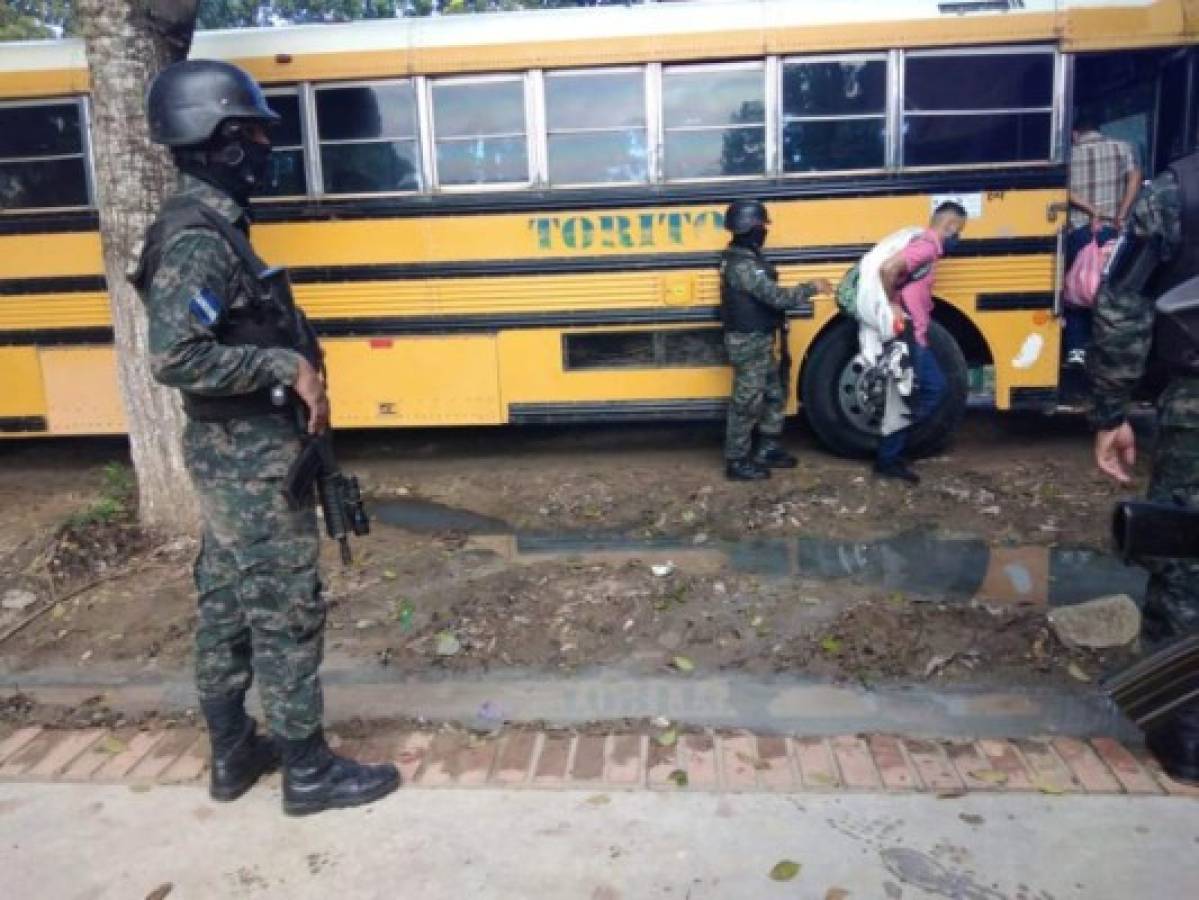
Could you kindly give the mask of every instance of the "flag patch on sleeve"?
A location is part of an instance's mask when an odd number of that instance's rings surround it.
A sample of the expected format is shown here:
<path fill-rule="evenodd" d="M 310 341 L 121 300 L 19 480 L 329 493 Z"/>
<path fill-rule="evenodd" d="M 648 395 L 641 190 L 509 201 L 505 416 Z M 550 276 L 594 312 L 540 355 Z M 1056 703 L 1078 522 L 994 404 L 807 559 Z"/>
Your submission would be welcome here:
<path fill-rule="evenodd" d="M 206 327 L 212 327 L 220 320 L 223 308 L 220 298 L 206 288 L 202 288 L 191 298 L 189 306 L 191 314 L 195 320 Z"/>

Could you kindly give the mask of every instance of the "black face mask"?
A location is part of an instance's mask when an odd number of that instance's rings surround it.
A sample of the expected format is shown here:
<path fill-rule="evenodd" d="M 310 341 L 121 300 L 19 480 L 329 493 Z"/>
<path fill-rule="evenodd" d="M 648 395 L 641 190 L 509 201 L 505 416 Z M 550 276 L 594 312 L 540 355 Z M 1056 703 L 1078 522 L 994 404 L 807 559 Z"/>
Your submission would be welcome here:
<path fill-rule="evenodd" d="M 182 152 L 176 156 L 177 164 L 181 170 L 213 185 L 229 194 L 243 206 L 247 205 L 250 196 L 261 192 L 266 185 L 272 152 L 272 146 L 247 139 L 234 129 L 217 138 L 207 149 Z"/>
<path fill-rule="evenodd" d="M 767 229 L 763 226 L 757 226 L 748 232 L 734 237 L 733 242 L 735 245 L 742 246 L 755 251 L 760 250 L 764 245 L 768 234 Z"/>

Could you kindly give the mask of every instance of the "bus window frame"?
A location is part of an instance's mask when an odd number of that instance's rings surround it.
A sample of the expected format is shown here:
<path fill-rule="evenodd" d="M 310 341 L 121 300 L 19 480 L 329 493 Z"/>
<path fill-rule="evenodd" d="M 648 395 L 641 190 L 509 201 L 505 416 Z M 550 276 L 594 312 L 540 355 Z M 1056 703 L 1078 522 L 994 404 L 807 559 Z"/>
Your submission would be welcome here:
<path fill-rule="evenodd" d="M 534 70 L 519 70 L 515 72 L 429 78 L 425 79 L 428 96 L 428 127 L 432 153 L 430 164 L 433 179 L 426 193 L 433 194 L 440 193 L 507 192 L 526 190 L 538 187 L 540 174 L 535 168 L 534 129 L 537 125 L 531 108 L 530 97 L 530 81 Z M 441 183 L 436 151 L 437 147 L 436 117 L 433 93 L 439 85 L 459 85 L 493 83 L 499 82 L 519 82 L 522 87 L 525 129 L 523 134 L 526 156 L 526 181 L 445 185 Z M 473 135 L 475 139 L 493 137 L 514 137 L 515 134 L 498 134 L 492 135 Z M 450 140 L 469 140 L 470 138 L 451 138 Z"/>
<path fill-rule="evenodd" d="M 91 138 L 91 111 L 89 98 L 85 95 L 70 95 L 66 96 L 11 99 L 0 99 L 0 109 L 28 107 L 69 106 L 74 105 L 78 111 L 81 135 L 79 154 L 55 154 L 39 157 L 0 157 L 0 161 L 18 164 L 52 160 L 80 159 L 83 164 L 84 179 L 87 203 L 83 205 L 60 206 L 24 207 L 9 209 L 0 208 L 0 216 L 13 216 L 65 212 L 96 211 L 96 182 L 94 166 L 94 156 Z"/>
<path fill-rule="evenodd" d="M 658 179 L 650 183 L 658 185 L 732 183 L 766 179 L 773 176 L 769 167 L 771 155 L 769 121 L 771 117 L 767 76 L 769 68 L 769 56 L 755 58 L 709 63 L 680 63 L 662 64 L 658 70 L 656 84 L 658 124 L 661 142 L 658 157 Z M 764 108 L 762 125 L 729 125 L 691 126 L 670 128 L 665 124 L 666 110 L 664 100 L 664 87 L 666 76 L 673 72 L 683 71 L 690 73 L 749 70 L 761 70 Z M 762 172 L 749 175 L 725 175 L 670 178 L 666 173 L 667 161 L 666 140 L 670 132 L 725 131 L 737 128 L 763 128 L 765 150 Z"/>
<path fill-rule="evenodd" d="M 638 186 L 645 186 L 657 183 L 652 161 L 651 145 L 654 139 L 655 129 L 651 123 L 651 105 L 649 95 L 648 64 L 634 65 L 596 66 L 581 68 L 563 68 L 544 72 L 539 93 L 544 112 L 543 119 L 544 126 L 539 131 L 538 138 L 544 140 L 544 184 L 551 189 L 579 189 Z M 645 117 L 643 128 L 646 142 L 646 177 L 640 180 L 588 182 L 553 182 L 549 176 L 549 138 L 554 134 L 602 134 L 631 130 L 627 128 L 608 126 L 585 129 L 563 129 L 550 131 L 547 82 L 555 77 L 611 75 L 640 73 L 642 83 L 642 107 Z"/>
<path fill-rule="evenodd" d="M 854 52 L 845 54 L 825 53 L 808 55 L 794 54 L 774 57 L 778 62 L 776 99 L 777 123 L 775 145 L 777 169 L 771 174 L 787 179 L 811 179 L 834 176 L 878 174 L 892 169 L 893 144 L 898 142 L 898 131 L 892 127 L 892 105 L 895 95 L 893 58 L 896 50 Z M 881 120 L 884 130 L 883 162 L 882 166 L 850 169 L 827 169 L 798 172 L 787 172 L 784 165 L 783 148 L 784 130 L 788 121 L 784 109 L 784 70 L 789 63 L 847 62 L 845 61 L 881 61 L 886 65 L 883 112 L 878 116 L 853 115 L 792 118 L 792 121 L 836 121 Z"/>
<path fill-rule="evenodd" d="M 1017 45 L 994 45 L 911 50 L 900 50 L 900 89 L 898 96 L 897 167 L 902 172 L 961 171 L 974 169 L 987 170 L 1014 168 L 1034 168 L 1051 166 L 1060 161 L 1054 153 L 1058 138 L 1055 131 L 1060 121 L 1060 113 L 1057 108 L 1061 70 L 1058 59 L 1062 54 L 1059 47 L 1053 44 L 1021 44 Z M 960 109 L 910 113 L 906 108 L 906 79 L 908 59 L 983 56 L 1028 55 L 1041 52 L 1052 57 L 1054 82 L 1050 91 L 1050 106 L 995 109 Z M 1039 114 L 1049 113 L 1049 153 L 1044 159 L 1019 161 L 1003 161 L 986 163 L 938 164 L 918 166 L 907 164 L 905 159 L 904 132 L 909 117 L 924 118 L 959 116 L 974 116 L 981 117 L 1003 114 Z"/>
<path fill-rule="evenodd" d="M 312 137 L 305 144 L 306 155 L 311 144 L 313 163 L 308 170 L 310 180 L 307 197 L 319 198 L 360 199 L 415 196 L 429 192 L 425 177 L 424 159 L 417 159 L 417 187 L 409 190 L 401 190 L 337 193 L 329 192 L 326 188 L 320 150 L 325 143 L 332 146 L 377 143 L 393 143 L 410 139 L 415 145 L 418 156 L 423 156 L 422 123 L 420 116 L 417 76 L 395 78 L 347 80 L 333 80 L 321 82 L 303 82 L 306 95 L 303 99 L 303 126 Z M 414 92 L 414 121 L 415 131 L 412 138 L 386 138 L 321 141 L 316 96 L 321 90 L 373 86 L 390 84 L 411 84 Z M 270 197 L 261 199 L 272 201 L 296 198 Z"/>
<path fill-rule="evenodd" d="M 300 144 L 279 146 L 272 143 L 272 152 L 279 151 L 289 152 L 300 149 L 305 176 L 306 190 L 304 194 L 268 195 L 252 197 L 250 202 L 288 202 L 301 201 L 317 195 L 314 190 L 313 173 L 309 158 L 308 119 L 307 102 L 304 89 L 306 83 L 296 83 L 289 85 L 283 84 L 264 87 L 263 92 L 265 97 L 282 96 L 295 96 L 297 100 L 300 132 Z"/>

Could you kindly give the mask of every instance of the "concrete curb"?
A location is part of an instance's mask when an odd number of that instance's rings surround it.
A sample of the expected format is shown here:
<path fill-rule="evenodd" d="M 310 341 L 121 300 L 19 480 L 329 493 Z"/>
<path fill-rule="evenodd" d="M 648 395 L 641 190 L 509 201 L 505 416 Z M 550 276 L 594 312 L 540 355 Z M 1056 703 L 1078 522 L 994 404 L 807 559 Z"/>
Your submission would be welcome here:
<path fill-rule="evenodd" d="M 1063 737 L 1009 740 L 922 740 L 883 734 L 837 736 L 832 738 L 767 735 L 745 731 L 648 734 L 641 732 L 510 731 L 483 737 L 464 732 L 385 729 L 365 739 L 330 739 L 344 752 L 363 760 L 396 762 L 408 784 L 429 788 L 473 788 L 735 792 L 924 792 L 947 798 L 975 792 L 1038 792 L 1051 795 L 1171 795 L 1199 799 L 1199 789 L 1173 782 L 1153 762 L 1110 738 L 1080 739 Z M 34 726 L 19 729 L 0 742 L 0 782 L 70 782 L 145 785 L 195 783 L 206 777 L 208 749 L 206 736 L 196 728 L 60 730 Z"/>

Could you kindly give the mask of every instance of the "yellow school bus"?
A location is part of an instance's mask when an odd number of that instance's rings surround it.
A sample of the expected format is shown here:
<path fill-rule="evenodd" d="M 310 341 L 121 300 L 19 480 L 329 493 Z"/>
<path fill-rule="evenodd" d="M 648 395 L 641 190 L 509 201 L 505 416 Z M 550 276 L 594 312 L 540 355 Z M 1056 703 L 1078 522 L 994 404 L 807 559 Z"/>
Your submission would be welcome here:
<path fill-rule="evenodd" d="M 839 275 L 879 238 L 902 226 L 922 223 L 943 198 L 963 203 L 971 217 L 961 249 L 938 268 L 935 349 L 953 386 L 953 402 L 925 430 L 925 445 L 941 439 L 971 396 L 1003 409 L 1055 407 L 1059 391 L 1061 251 L 1071 115 L 1081 107 L 1138 147 L 1147 175 L 1194 139 L 1197 0 L 892 0 L 816 3 L 746 0 L 576 9 L 199 33 L 192 55 L 237 61 L 261 80 L 281 117 L 269 195 L 255 200 L 254 242 L 265 259 L 290 267 L 298 299 L 315 322 L 327 348 L 335 424 L 341 427 L 465 425 L 720 415 L 730 388 L 718 317 L 717 252 L 726 241 L 721 212 L 736 197 L 766 200 L 774 223 L 767 249 L 786 282 Z M 0 44 L 0 434 L 11 436 L 119 433 L 123 428 L 89 153 L 89 81 L 80 41 Z M 791 411 L 803 406 L 818 436 L 835 452 L 864 453 L 875 439 L 877 413 L 854 368 L 854 327 L 822 296 L 812 316 L 791 321 Z"/>

